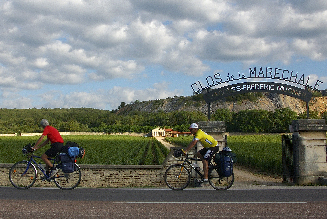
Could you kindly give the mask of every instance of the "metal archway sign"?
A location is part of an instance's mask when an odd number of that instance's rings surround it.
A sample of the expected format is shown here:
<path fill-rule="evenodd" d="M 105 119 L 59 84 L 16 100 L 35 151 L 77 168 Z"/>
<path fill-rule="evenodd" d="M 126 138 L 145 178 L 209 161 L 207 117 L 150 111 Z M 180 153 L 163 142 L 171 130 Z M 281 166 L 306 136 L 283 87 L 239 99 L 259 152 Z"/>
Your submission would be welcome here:
<path fill-rule="evenodd" d="M 307 112 L 307 117 L 309 117 L 309 102 L 312 97 L 312 93 L 307 89 L 302 89 L 291 85 L 279 83 L 271 82 L 245 82 L 243 83 L 239 83 L 230 85 L 216 89 L 208 89 L 202 92 L 204 99 L 208 105 L 208 118 L 210 121 L 210 106 L 211 102 L 224 99 L 224 98 L 241 94 L 252 92 L 267 92 L 281 94 L 290 96 L 296 98 L 300 99 L 306 102 Z"/>
<path fill-rule="evenodd" d="M 226 80 L 224 82 L 219 72 L 206 78 L 207 86 L 205 86 L 199 81 L 191 85 L 193 92 L 197 94 L 201 93 L 208 106 L 208 118 L 210 121 L 210 113 L 211 111 L 210 106 L 211 102 L 224 99 L 224 98 L 241 94 L 253 92 L 265 92 L 281 94 L 300 99 L 306 102 L 307 114 L 307 118 L 309 118 L 309 103 L 312 97 L 312 91 L 314 90 L 319 91 L 315 88 L 322 82 L 317 80 L 314 87 L 309 86 L 308 84 L 310 77 L 305 78 L 304 74 L 300 76 L 296 73 L 285 69 L 268 67 L 264 68 L 258 68 L 254 67 L 252 70 L 250 67 L 248 77 L 243 73 L 239 73 L 236 77 L 228 73 Z M 241 83 L 229 84 L 232 82 L 245 79 L 248 80 L 258 80 L 256 81 L 248 81 Z M 218 88 L 213 88 L 218 85 L 222 87 Z M 268 82 L 261 80 L 267 80 L 272 80 Z"/>
<path fill-rule="evenodd" d="M 252 92 L 266 92 L 282 94 L 294 97 L 302 100 L 308 102 L 311 100 L 312 94 L 308 89 L 303 89 L 293 86 L 286 84 L 271 82 L 245 82 L 243 83 L 239 83 L 230 85 L 217 89 L 210 90 L 202 92 L 205 100 L 208 103 L 213 101 L 231 96 Z"/>

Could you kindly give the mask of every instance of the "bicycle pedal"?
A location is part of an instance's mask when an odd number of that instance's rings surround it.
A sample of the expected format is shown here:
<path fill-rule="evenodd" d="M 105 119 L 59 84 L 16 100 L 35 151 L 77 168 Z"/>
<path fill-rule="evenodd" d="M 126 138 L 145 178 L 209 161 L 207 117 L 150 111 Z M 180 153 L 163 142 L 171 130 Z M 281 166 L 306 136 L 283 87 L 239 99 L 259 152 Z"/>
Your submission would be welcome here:
<path fill-rule="evenodd" d="M 204 179 L 200 180 L 200 183 L 203 184 L 204 183 L 205 184 L 210 182 L 207 180 L 202 180 Z"/>
<path fill-rule="evenodd" d="M 197 187 L 201 187 L 201 183 L 202 183 L 200 179 L 194 179 L 194 186 Z"/>

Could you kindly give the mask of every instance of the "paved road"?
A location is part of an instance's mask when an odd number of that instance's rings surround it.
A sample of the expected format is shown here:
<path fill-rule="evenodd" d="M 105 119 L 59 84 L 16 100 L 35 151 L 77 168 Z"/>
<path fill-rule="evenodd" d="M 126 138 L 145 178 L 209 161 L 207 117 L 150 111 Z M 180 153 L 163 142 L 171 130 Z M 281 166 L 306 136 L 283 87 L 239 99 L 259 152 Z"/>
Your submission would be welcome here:
<path fill-rule="evenodd" d="M 80 188 L 70 191 L 65 191 L 55 188 L 46 189 L 42 188 L 32 188 L 28 190 L 20 190 L 10 187 L 0 187 L 0 218 L 42 218 L 46 217 L 67 218 L 158 218 L 327 218 L 327 187 L 284 187 L 265 189 L 236 189 L 224 191 L 217 191 L 210 189 L 187 189 L 183 191 L 173 191 L 166 189 L 96 189 Z"/>

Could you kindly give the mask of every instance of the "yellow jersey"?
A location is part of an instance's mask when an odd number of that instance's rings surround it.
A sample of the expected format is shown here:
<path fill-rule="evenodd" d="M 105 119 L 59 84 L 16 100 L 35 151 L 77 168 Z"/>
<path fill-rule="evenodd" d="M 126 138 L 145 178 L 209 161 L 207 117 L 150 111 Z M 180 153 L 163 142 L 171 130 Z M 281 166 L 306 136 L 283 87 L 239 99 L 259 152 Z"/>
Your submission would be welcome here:
<path fill-rule="evenodd" d="M 194 140 L 199 140 L 203 146 L 204 147 L 206 148 L 211 147 L 216 147 L 218 144 L 218 142 L 211 136 L 204 132 L 200 129 L 195 133 Z"/>

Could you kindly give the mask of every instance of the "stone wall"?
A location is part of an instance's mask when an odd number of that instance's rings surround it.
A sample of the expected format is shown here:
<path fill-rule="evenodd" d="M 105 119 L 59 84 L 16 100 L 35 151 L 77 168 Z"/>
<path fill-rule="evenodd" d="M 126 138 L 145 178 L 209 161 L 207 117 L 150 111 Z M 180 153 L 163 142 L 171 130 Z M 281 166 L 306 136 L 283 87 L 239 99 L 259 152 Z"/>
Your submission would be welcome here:
<path fill-rule="evenodd" d="M 163 178 L 164 172 L 163 165 L 146 165 L 142 166 L 122 165 L 80 165 L 82 174 L 82 179 L 80 185 L 82 187 L 102 188 L 111 187 L 117 188 L 120 187 L 161 187 L 165 186 Z M 11 186 L 9 179 L 9 169 L 14 164 L 0 164 L 0 186 Z M 52 187 L 56 185 L 52 182 L 45 181 L 37 180 L 34 185 L 36 187 Z M 38 180 L 43 175 L 42 173 L 38 175 Z"/>
<path fill-rule="evenodd" d="M 85 187 L 93 187 L 97 188 L 106 187 L 112 187 L 116 188 L 121 187 L 160 187 L 165 185 L 163 177 L 164 170 L 162 165 L 141 165 L 137 166 L 123 165 L 81 165 L 82 171 L 82 180 L 80 186 Z"/>
<path fill-rule="evenodd" d="M 165 187 L 164 176 L 165 171 L 168 165 L 179 162 L 172 155 L 174 149 L 172 148 L 163 165 L 80 165 L 82 174 L 82 179 L 79 187 L 103 188 L 114 187 L 112 188 L 135 187 Z M 0 164 L 0 186 L 11 186 L 9 179 L 9 170 L 13 164 Z M 52 182 L 37 180 L 33 186 L 36 187 L 55 187 L 55 184 Z M 42 175 L 42 173 L 38 177 L 39 180 Z"/>
<path fill-rule="evenodd" d="M 162 165 L 80 165 L 82 174 L 82 179 L 79 187 L 105 188 L 112 187 L 114 188 L 131 187 L 166 187 L 164 180 L 164 175 L 167 167 L 174 163 L 180 163 L 179 159 L 172 156 L 173 152 L 176 148 L 172 147 L 169 154 L 165 160 Z M 9 179 L 9 170 L 13 164 L 0 164 L 0 186 L 11 186 Z M 55 187 L 55 184 L 52 182 L 37 180 L 33 186 L 36 187 Z M 194 156 L 195 152 L 195 147 L 189 153 L 190 156 Z M 202 166 L 201 161 L 198 165 Z M 195 176 L 192 170 L 192 174 L 195 178 Z M 221 123 L 218 127 L 222 127 Z M 224 141 L 223 137 L 220 141 Z M 42 177 L 40 174 L 38 178 Z M 191 182 L 190 187 L 193 183 Z M 213 125 L 218 125 L 214 123 Z M 202 124 L 203 126 L 206 124 Z"/>

